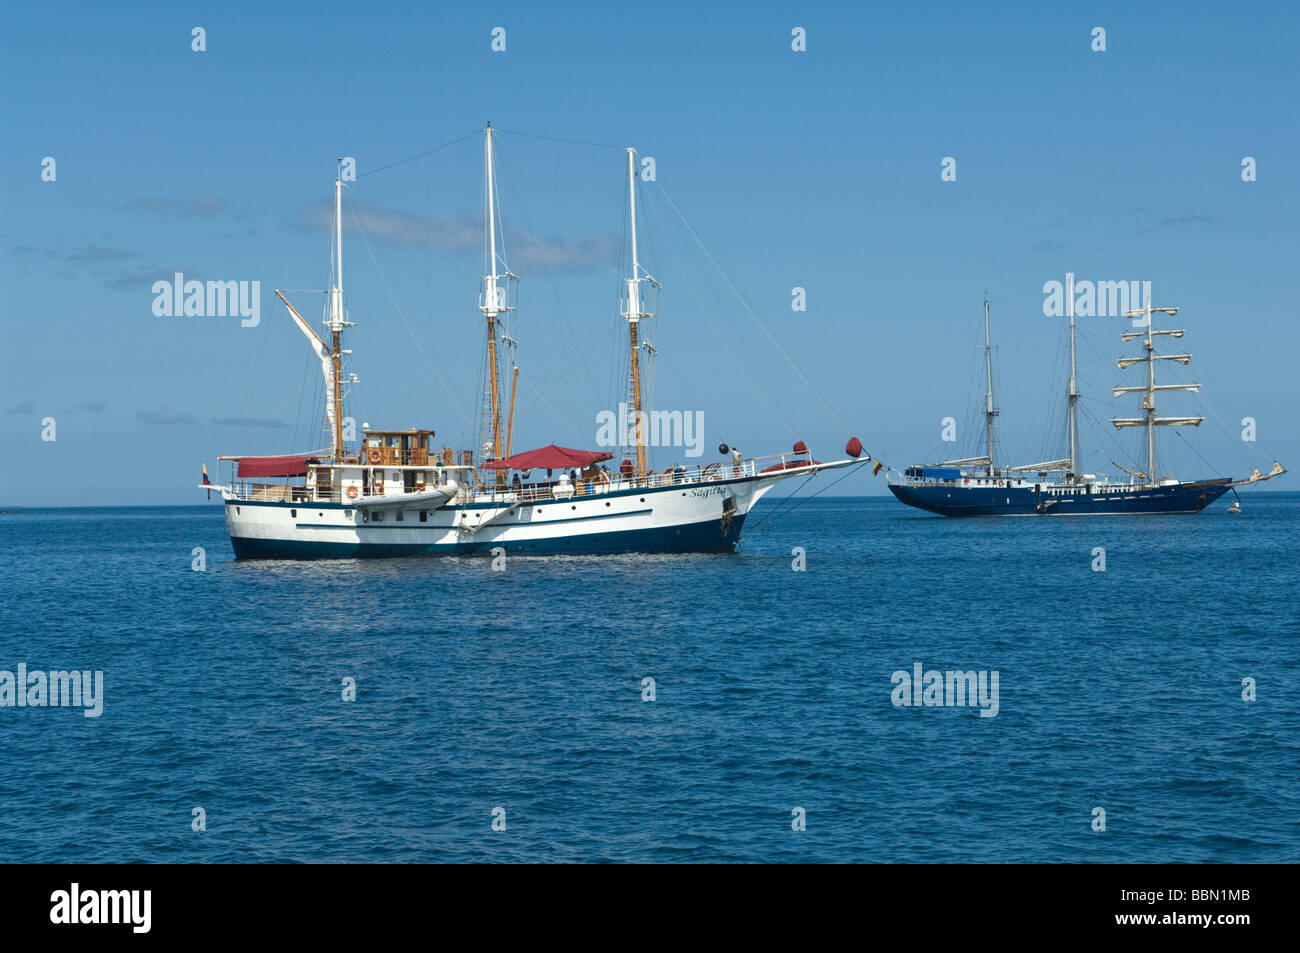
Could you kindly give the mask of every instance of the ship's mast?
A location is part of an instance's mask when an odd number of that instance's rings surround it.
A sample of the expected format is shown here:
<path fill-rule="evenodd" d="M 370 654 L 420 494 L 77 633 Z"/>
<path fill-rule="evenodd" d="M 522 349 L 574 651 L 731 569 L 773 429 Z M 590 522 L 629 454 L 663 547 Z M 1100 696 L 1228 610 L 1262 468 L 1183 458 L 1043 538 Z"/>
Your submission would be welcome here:
<path fill-rule="evenodd" d="M 1077 479 L 1081 469 L 1078 424 L 1078 412 L 1077 407 L 1079 395 L 1077 382 L 1076 337 L 1074 306 L 1074 274 L 1067 269 L 1066 284 L 1066 296 L 1069 321 L 1070 351 L 1070 374 L 1068 384 L 1068 413 L 1069 451 L 1071 479 Z"/>
<path fill-rule="evenodd" d="M 1123 334 L 1121 339 L 1127 342 L 1142 337 L 1144 356 L 1140 358 L 1120 358 L 1118 364 L 1120 370 L 1141 362 L 1147 364 L 1147 381 L 1144 386 L 1114 387 L 1114 395 L 1118 397 L 1126 393 L 1140 392 L 1144 394 L 1142 405 L 1144 416 L 1137 418 L 1112 418 L 1111 422 L 1117 429 L 1140 426 L 1146 429 L 1147 456 L 1148 466 L 1146 476 L 1152 485 L 1158 483 L 1157 465 L 1156 426 L 1199 426 L 1205 417 L 1159 417 L 1155 404 L 1155 392 L 1161 390 L 1184 390 L 1198 392 L 1200 384 L 1156 384 L 1154 369 L 1156 360 L 1169 360 L 1187 366 L 1191 360 L 1191 354 L 1162 355 L 1155 352 L 1153 338 L 1160 335 L 1181 338 L 1184 333 L 1183 329 L 1154 330 L 1153 314 L 1177 315 L 1178 308 L 1154 308 L 1148 291 L 1142 308 L 1126 311 L 1126 317 L 1133 318 L 1142 317 L 1144 324 L 1144 332 Z"/>
<path fill-rule="evenodd" d="M 494 459 L 502 459 L 499 372 L 496 343 L 498 318 L 509 309 L 506 305 L 502 281 L 510 275 L 498 273 L 498 261 L 495 224 L 495 192 L 493 150 L 493 131 L 489 123 L 485 130 L 486 215 L 487 273 L 484 278 L 484 294 L 480 309 L 485 314 L 487 335 L 487 394 L 485 400 L 486 419 L 483 436 L 484 443 L 488 443 Z M 505 471 L 497 470 L 498 483 L 504 482 Z"/>
<path fill-rule="evenodd" d="M 633 412 L 637 460 L 636 473 L 638 479 L 644 478 L 647 469 L 644 427 L 644 419 L 639 352 L 643 346 L 648 348 L 648 344 L 640 340 L 639 325 L 642 320 L 653 316 L 653 312 L 642 311 L 640 283 L 647 280 L 658 287 L 658 283 L 647 273 L 643 275 L 638 257 L 637 244 L 636 209 L 635 148 L 627 148 L 631 258 L 631 271 L 627 281 L 626 309 L 623 313 L 629 325 L 630 365 L 629 396 Z"/>
<path fill-rule="evenodd" d="M 345 318 L 343 299 L 343 272 L 341 206 L 342 178 L 342 159 L 339 159 L 340 167 L 336 177 L 335 244 L 334 280 L 330 293 L 331 297 L 330 316 L 326 326 L 332 333 L 330 355 L 332 370 L 332 391 L 327 397 L 332 403 L 331 435 L 333 450 L 333 462 L 342 463 L 344 452 L 342 433 L 342 414 L 341 333 L 344 328 L 352 326 Z"/>
<path fill-rule="evenodd" d="M 991 351 L 989 324 L 989 302 L 987 292 L 984 303 L 984 319 L 987 387 L 986 394 L 986 418 L 987 440 L 988 472 L 991 477 L 995 472 L 994 445 L 995 418 L 998 413 L 994 405 Z"/>

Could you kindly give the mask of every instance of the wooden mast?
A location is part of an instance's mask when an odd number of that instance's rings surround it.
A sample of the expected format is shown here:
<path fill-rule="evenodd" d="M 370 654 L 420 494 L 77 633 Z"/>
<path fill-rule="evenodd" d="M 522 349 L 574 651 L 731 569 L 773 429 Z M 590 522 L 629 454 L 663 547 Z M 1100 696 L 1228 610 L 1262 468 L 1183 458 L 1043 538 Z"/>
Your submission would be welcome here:
<path fill-rule="evenodd" d="M 647 470 L 644 425 L 644 410 L 641 385 L 640 350 L 644 343 L 640 340 L 639 325 L 642 320 L 653 316 L 653 312 L 643 312 L 639 285 L 644 280 L 659 286 L 648 274 L 642 275 L 637 248 L 636 211 L 635 148 L 627 148 L 631 255 L 631 272 L 627 280 L 627 309 L 623 313 L 629 325 L 630 363 L 630 393 L 635 429 L 636 451 L 636 477 L 643 480 Z"/>
<path fill-rule="evenodd" d="M 497 317 L 507 310 L 499 282 L 501 277 L 498 273 L 495 230 L 495 199 L 493 159 L 493 132 L 489 123 L 485 130 L 485 164 L 487 211 L 487 245 L 488 273 L 485 277 L 484 301 L 481 307 L 486 319 L 487 341 L 489 424 L 492 454 L 494 459 L 502 459 L 498 358 L 496 349 Z M 505 484 L 505 471 L 497 470 L 497 484 Z"/>
<path fill-rule="evenodd" d="M 335 238 L 335 277 L 334 286 L 331 290 L 331 308 L 328 326 L 332 333 L 331 346 L 332 392 L 329 396 L 333 406 L 332 423 L 333 463 L 343 463 L 344 453 L 342 430 L 341 330 L 346 326 L 343 298 L 342 226 L 341 221 L 342 159 L 339 159 L 340 166 L 336 181 Z"/>

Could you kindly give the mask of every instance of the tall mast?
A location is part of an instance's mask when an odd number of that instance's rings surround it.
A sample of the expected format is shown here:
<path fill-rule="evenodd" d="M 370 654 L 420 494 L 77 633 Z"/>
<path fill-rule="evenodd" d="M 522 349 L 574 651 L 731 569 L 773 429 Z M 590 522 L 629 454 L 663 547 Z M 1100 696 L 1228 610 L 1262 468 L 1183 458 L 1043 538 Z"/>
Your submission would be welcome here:
<path fill-rule="evenodd" d="M 629 390 L 634 417 L 637 460 L 636 473 L 638 478 L 643 478 L 647 471 L 639 351 L 645 344 L 639 340 L 639 324 L 642 319 L 653 317 L 653 312 L 643 312 L 639 287 L 641 282 L 646 280 L 658 285 L 648 274 L 642 275 L 637 251 L 635 161 L 635 149 L 627 147 L 631 260 L 631 272 L 627 280 L 627 309 L 623 313 L 629 324 L 630 362 L 630 375 Z"/>
<path fill-rule="evenodd" d="M 1154 374 L 1154 345 L 1152 340 L 1153 322 L 1151 312 L 1151 298 L 1148 290 L 1144 300 L 1145 322 L 1145 336 L 1143 344 L 1147 359 L 1148 377 L 1146 393 L 1143 400 L 1143 407 L 1145 411 L 1148 458 L 1148 474 L 1152 485 L 1157 483 L 1155 430 L 1156 410 L 1154 396 L 1156 388 Z"/>
<path fill-rule="evenodd" d="M 1076 336 L 1074 306 L 1074 274 L 1067 269 L 1066 284 L 1066 293 L 1069 322 L 1070 348 L 1070 373 L 1068 385 L 1068 414 L 1069 448 L 1071 479 L 1077 479 L 1081 469 L 1078 428 L 1077 405 L 1079 395 L 1077 381 L 1076 344 Z"/>
<path fill-rule="evenodd" d="M 335 184 L 336 197 L 335 220 L 335 260 L 334 279 L 331 295 L 330 317 L 327 327 L 332 333 L 331 343 L 332 391 L 328 398 L 332 403 L 332 428 L 333 462 L 342 463 L 344 452 L 342 436 L 342 424 L 341 333 L 344 327 L 352 326 L 345 320 L 343 300 L 343 270 L 341 208 L 342 176 L 341 165 L 343 160 L 339 158 L 340 165 Z"/>
<path fill-rule="evenodd" d="M 989 302 L 987 292 L 984 303 L 984 319 L 987 387 L 986 394 L 986 418 L 987 440 L 988 472 L 991 477 L 995 471 L 994 450 L 994 441 L 995 419 L 998 412 L 994 406 L 989 321 Z"/>
<path fill-rule="evenodd" d="M 1156 360 L 1169 360 L 1187 366 L 1191 360 L 1191 354 L 1160 355 L 1154 351 L 1154 336 L 1183 337 L 1183 329 L 1154 330 L 1153 314 L 1177 315 L 1179 308 L 1154 308 L 1147 290 L 1143 308 L 1124 312 L 1130 318 L 1143 317 L 1145 327 L 1143 333 L 1125 333 L 1121 338 L 1127 342 L 1139 337 L 1143 339 L 1144 356 L 1140 358 L 1122 358 L 1117 362 L 1120 370 L 1139 363 L 1147 364 L 1147 380 L 1144 386 L 1114 387 L 1116 398 L 1125 393 L 1143 392 L 1143 416 L 1138 418 L 1112 418 L 1111 422 L 1118 429 L 1139 426 L 1146 429 L 1147 455 L 1147 478 L 1154 485 L 1158 480 L 1157 467 L 1156 426 L 1199 426 L 1205 417 L 1159 417 L 1155 404 L 1155 392 L 1165 390 L 1183 390 L 1198 392 L 1200 384 L 1156 384 L 1154 370 Z"/>
<path fill-rule="evenodd" d="M 488 273 L 485 277 L 484 300 L 479 309 L 485 314 L 487 324 L 488 406 L 488 419 L 484 434 L 485 443 L 489 436 L 493 459 L 501 459 L 500 404 L 496 342 L 497 319 L 506 309 L 499 282 L 503 276 L 498 274 L 495 228 L 495 192 L 493 158 L 493 132 L 489 123 L 485 130 L 485 165 L 487 208 L 487 247 Z M 505 471 L 497 471 L 498 482 L 504 482 Z"/>

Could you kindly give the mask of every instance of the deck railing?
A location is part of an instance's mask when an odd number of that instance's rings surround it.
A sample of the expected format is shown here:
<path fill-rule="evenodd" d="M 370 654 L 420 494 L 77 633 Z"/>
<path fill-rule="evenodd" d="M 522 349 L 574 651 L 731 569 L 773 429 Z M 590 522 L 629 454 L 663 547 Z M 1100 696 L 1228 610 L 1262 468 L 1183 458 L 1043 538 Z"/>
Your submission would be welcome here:
<path fill-rule="evenodd" d="M 727 480 L 756 477 L 764 468 L 759 464 L 780 469 L 804 466 L 812 462 L 808 454 L 784 453 L 742 460 L 738 463 L 720 461 L 689 466 L 675 465 L 640 476 L 603 471 L 597 476 L 562 482 L 558 479 L 542 481 L 513 481 L 497 484 L 495 471 L 475 471 L 479 482 L 462 479 L 460 474 L 448 474 L 460 482 L 457 504 L 478 500 L 528 503 L 586 497 L 628 490 L 658 488 L 669 486 L 697 486 Z M 263 483 L 236 480 L 230 485 L 235 498 L 252 501 L 346 503 L 350 500 L 339 485 L 310 487 L 303 484 Z M 407 487 L 389 482 L 388 495 L 417 492 L 428 487 Z"/>

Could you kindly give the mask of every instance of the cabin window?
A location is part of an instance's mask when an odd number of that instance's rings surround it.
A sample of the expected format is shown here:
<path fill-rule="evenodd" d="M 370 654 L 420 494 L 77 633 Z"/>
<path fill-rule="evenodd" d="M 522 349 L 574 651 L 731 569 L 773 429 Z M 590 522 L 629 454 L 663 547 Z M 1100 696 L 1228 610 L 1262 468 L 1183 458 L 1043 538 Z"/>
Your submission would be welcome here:
<path fill-rule="evenodd" d="M 297 510 L 295 509 L 291 509 L 291 518 L 297 518 Z"/>
<path fill-rule="evenodd" d="M 428 512 L 422 509 L 419 514 L 419 518 L 420 522 L 427 522 Z"/>
<path fill-rule="evenodd" d="M 383 512 L 376 512 L 373 517 L 375 522 L 383 522 Z"/>

